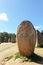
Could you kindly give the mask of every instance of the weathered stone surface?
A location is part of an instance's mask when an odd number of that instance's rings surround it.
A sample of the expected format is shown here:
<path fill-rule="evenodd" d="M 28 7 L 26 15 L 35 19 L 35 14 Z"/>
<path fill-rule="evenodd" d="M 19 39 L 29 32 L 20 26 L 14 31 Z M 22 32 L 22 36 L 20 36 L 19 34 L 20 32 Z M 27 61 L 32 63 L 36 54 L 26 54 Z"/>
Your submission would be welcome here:
<path fill-rule="evenodd" d="M 18 44 L 19 49 L 20 53 L 20 54 L 24 55 L 29 56 L 34 52 L 34 49 L 36 41 L 36 32 L 34 28 L 34 27 L 30 21 L 24 21 L 18 26 L 17 30 L 16 41 Z"/>
<path fill-rule="evenodd" d="M 43 32 L 41 32 L 42 41 L 42 45 L 41 45 L 43 48 Z"/>
<path fill-rule="evenodd" d="M 36 40 L 37 46 L 42 46 L 42 37 L 41 33 L 37 30 L 36 33 Z"/>

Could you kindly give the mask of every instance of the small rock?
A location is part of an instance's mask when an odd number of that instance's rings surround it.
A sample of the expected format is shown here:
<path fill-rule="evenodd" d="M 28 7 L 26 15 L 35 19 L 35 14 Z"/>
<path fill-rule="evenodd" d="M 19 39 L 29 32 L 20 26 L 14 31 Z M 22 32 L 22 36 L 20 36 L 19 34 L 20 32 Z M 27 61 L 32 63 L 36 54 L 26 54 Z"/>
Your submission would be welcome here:
<path fill-rule="evenodd" d="M 25 61 L 23 59 L 19 58 L 14 61 L 16 62 L 23 63 Z"/>

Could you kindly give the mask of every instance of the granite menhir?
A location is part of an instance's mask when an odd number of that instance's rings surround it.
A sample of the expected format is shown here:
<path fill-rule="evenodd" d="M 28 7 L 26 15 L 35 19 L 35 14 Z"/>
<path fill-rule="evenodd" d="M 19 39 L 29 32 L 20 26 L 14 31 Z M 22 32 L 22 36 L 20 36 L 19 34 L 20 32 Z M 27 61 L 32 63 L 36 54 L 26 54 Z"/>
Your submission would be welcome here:
<path fill-rule="evenodd" d="M 36 42 L 36 32 L 33 25 L 30 21 L 22 21 L 20 25 L 18 26 L 17 31 L 16 37 L 16 41 L 18 44 L 19 51 L 21 55 L 30 56 L 34 51 L 35 46 Z"/>

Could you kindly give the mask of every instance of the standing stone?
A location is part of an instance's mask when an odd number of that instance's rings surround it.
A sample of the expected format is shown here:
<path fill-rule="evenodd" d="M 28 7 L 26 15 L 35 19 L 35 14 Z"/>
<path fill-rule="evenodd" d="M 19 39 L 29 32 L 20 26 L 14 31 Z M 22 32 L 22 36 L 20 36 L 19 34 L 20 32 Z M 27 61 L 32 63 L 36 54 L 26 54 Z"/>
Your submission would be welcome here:
<path fill-rule="evenodd" d="M 30 56 L 34 51 L 35 46 L 36 42 L 36 32 L 34 28 L 34 27 L 30 21 L 24 21 L 18 26 L 17 30 L 16 41 L 18 44 L 19 51 L 21 55 Z"/>
<path fill-rule="evenodd" d="M 41 47 L 42 43 L 42 38 L 41 34 L 37 29 L 36 33 L 37 31 L 36 35 L 37 41 L 36 39 L 37 46 Z"/>
<path fill-rule="evenodd" d="M 43 47 L 43 30 L 41 33 L 42 40 L 42 44 L 41 47 Z"/>

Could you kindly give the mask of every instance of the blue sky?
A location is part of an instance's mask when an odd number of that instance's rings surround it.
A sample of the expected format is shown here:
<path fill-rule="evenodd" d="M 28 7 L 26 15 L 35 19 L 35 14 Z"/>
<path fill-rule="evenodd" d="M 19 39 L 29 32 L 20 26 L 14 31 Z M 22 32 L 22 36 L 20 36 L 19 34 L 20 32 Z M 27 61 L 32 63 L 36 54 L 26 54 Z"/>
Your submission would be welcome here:
<path fill-rule="evenodd" d="M 0 0 L 0 32 L 7 32 L 12 33 L 16 33 L 17 28 L 20 23 L 24 20 L 28 20 L 31 21 L 35 28 L 36 29 L 41 30 L 39 31 L 43 30 L 43 0 Z"/>

